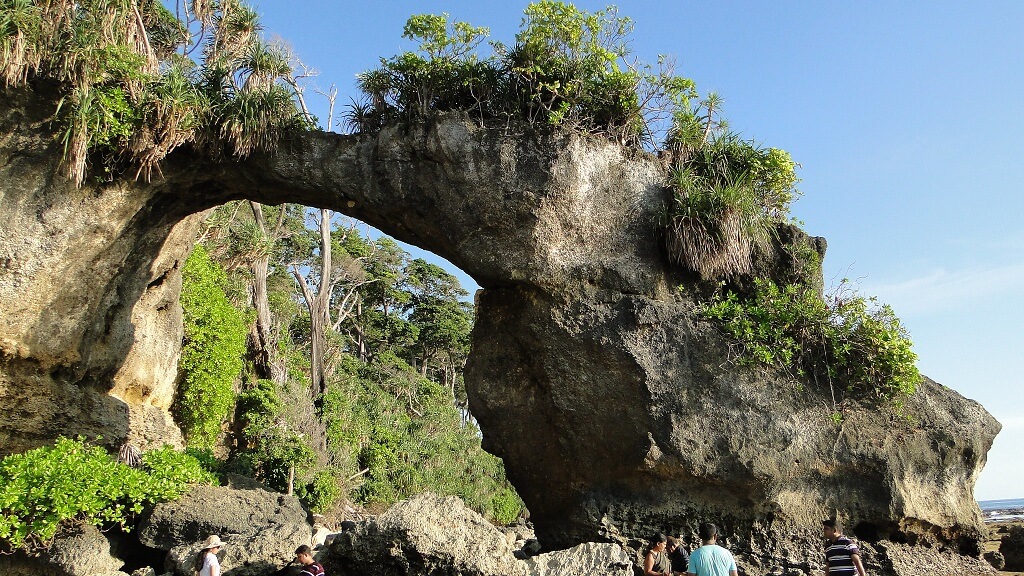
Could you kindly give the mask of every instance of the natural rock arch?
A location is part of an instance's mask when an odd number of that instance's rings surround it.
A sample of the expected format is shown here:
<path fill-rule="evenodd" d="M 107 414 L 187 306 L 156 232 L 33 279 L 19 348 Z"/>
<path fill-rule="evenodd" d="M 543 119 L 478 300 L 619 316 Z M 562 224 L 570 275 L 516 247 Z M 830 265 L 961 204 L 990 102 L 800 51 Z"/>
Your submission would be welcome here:
<path fill-rule="evenodd" d="M 547 547 L 645 534 L 654 529 L 684 531 L 709 518 L 721 523 L 734 548 L 764 568 L 782 561 L 808 562 L 806 547 L 795 553 L 788 543 L 813 541 L 820 518 L 837 514 L 870 538 L 948 545 L 973 554 L 982 526 L 971 492 L 999 425 L 980 405 L 928 380 L 908 403 L 909 419 L 888 419 L 869 409 L 853 410 L 837 428 L 821 395 L 779 375 L 729 365 L 722 337 L 695 318 L 693 299 L 676 289 L 681 280 L 663 255 L 660 236 L 667 199 L 663 168 L 655 158 L 581 135 L 523 136 L 483 128 L 458 115 L 412 126 L 391 126 L 370 137 L 307 132 L 282 142 L 277 153 L 257 155 L 242 162 L 215 162 L 181 150 L 170 155 L 152 184 L 122 178 L 77 189 L 62 175 L 61 148 L 47 127 L 49 100 L 28 90 L 7 90 L 0 118 L 0 406 L 0 444 L 5 452 L 22 450 L 62 434 L 103 435 L 112 443 L 127 437 L 144 444 L 179 439 L 168 414 L 181 338 L 180 272 L 203 210 L 242 197 L 269 204 L 292 202 L 335 209 L 449 259 L 483 286 L 466 378 L 472 408 L 482 427 L 486 448 L 504 458 L 509 476 L 531 509 L 538 534 Z"/>

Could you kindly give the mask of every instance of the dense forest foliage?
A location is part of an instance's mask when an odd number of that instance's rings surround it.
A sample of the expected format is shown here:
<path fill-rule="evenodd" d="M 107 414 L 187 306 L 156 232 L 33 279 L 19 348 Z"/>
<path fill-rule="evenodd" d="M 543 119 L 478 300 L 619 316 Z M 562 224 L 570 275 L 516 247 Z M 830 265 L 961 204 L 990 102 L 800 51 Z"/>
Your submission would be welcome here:
<path fill-rule="evenodd" d="M 216 209 L 207 219 L 202 237 L 185 266 L 182 300 L 186 321 L 178 411 L 191 448 L 211 449 L 226 460 L 220 468 L 251 475 L 282 491 L 292 489 L 317 512 L 328 512 L 334 504 L 349 500 L 369 506 L 385 505 L 425 490 L 460 496 L 469 505 L 496 522 L 513 522 L 522 511 L 522 503 L 506 480 L 500 460 L 480 450 L 480 434 L 468 410 L 462 374 L 469 346 L 473 310 L 456 278 L 433 263 L 413 258 L 395 242 L 328 211 L 293 205 L 269 207 L 250 202 L 235 202 Z"/>

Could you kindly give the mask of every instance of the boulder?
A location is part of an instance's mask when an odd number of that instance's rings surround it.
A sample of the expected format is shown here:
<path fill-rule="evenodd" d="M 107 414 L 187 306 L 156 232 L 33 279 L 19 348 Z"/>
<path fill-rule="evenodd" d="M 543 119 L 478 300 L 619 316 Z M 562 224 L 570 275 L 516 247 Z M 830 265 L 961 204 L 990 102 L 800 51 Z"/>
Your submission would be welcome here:
<path fill-rule="evenodd" d="M 296 530 L 296 526 L 267 526 L 245 534 L 233 534 L 221 537 L 225 544 L 218 554 L 223 576 L 270 576 L 277 573 L 294 560 L 295 556 L 294 551 L 300 545 L 309 543 L 310 534 L 309 530 Z M 192 567 L 196 556 L 201 550 L 202 540 L 173 547 L 168 553 L 165 569 L 175 576 L 195 576 Z"/>
<path fill-rule="evenodd" d="M 312 528 L 306 511 L 296 497 L 259 489 L 239 490 L 219 486 L 197 485 L 180 498 L 172 502 L 158 504 L 139 521 L 138 538 L 143 545 L 166 550 L 199 542 L 214 533 L 223 539 L 228 535 L 247 536 L 258 533 L 282 539 L 282 550 L 293 551 L 298 545 L 310 543 Z"/>
<path fill-rule="evenodd" d="M 1005 558 L 1001 552 L 997 551 L 986 551 L 982 557 L 994 568 L 1000 571 L 1005 569 L 1006 565 Z"/>
<path fill-rule="evenodd" d="M 882 574 L 894 576 L 919 576 L 929 574 L 948 576 L 998 576 L 996 570 L 987 562 L 979 558 L 962 555 L 953 550 L 936 547 L 913 546 L 908 544 L 883 541 L 876 544 L 876 553 L 877 566 L 867 566 L 869 574 Z"/>
<path fill-rule="evenodd" d="M 1010 571 L 1024 571 L 1024 525 L 1015 524 L 1008 527 L 1000 542 L 999 551 L 1003 556 L 1005 561 L 1005 570 Z"/>
<path fill-rule="evenodd" d="M 584 543 L 571 548 L 530 557 L 525 560 L 530 576 L 632 576 L 634 572 L 633 563 L 629 555 L 619 545 L 604 543 Z"/>
<path fill-rule="evenodd" d="M 111 554 L 111 543 L 97 528 L 89 524 L 81 524 L 57 535 L 48 548 L 36 557 L 29 557 L 20 552 L 12 555 L 0 555 L 0 575 L 9 576 L 126 576 L 120 569 L 125 563 Z"/>
<path fill-rule="evenodd" d="M 333 576 L 355 576 L 372 573 L 378 576 L 405 576 L 411 574 L 443 574 L 447 576 L 527 576 L 526 565 L 514 557 L 512 545 L 502 533 L 456 497 L 442 497 L 426 493 L 395 505 L 379 517 L 366 520 L 354 530 L 338 534 L 324 557 L 325 569 Z"/>

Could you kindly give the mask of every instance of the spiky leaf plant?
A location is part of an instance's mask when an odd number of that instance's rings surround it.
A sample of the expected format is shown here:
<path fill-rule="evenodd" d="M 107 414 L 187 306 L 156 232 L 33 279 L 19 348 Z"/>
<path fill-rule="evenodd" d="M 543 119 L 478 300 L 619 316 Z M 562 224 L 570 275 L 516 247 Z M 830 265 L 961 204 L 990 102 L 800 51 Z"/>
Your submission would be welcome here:
<path fill-rule="evenodd" d="M 281 131 L 298 125 L 293 91 L 284 80 L 290 76 L 289 55 L 283 47 L 267 45 L 261 38 L 257 13 L 240 0 L 192 1 L 181 7 L 187 21 L 180 21 L 158 0 L 0 0 L 0 77 L 6 87 L 18 87 L 41 79 L 56 83 L 62 95 L 55 114 L 61 124 L 69 176 L 80 186 L 94 163 L 100 162 L 108 173 L 135 164 L 137 177 L 151 178 L 160 161 L 177 148 L 191 141 L 207 152 L 243 157 L 260 148 L 271 148 Z M 188 56 L 200 48 L 195 43 L 202 42 L 203 59 L 197 63 Z"/>

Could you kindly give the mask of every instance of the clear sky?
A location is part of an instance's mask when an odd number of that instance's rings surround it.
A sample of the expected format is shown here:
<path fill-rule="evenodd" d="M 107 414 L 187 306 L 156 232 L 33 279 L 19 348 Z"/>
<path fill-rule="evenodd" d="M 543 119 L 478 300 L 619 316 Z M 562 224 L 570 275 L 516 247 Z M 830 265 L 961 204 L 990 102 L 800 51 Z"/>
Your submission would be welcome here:
<path fill-rule="evenodd" d="M 788 150 L 800 165 L 802 197 L 793 208 L 809 233 L 826 237 L 830 246 L 825 263 L 826 282 L 849 278 L 859 283 L 861 291 L 893 305 L 912 335 L 923 373 L 981 403 L 1004 425 L 976 488 L 977 499 L 1024 498 L 1024 393 L 1019 382 L 1024 371 L 1024 300 L 1020 293 L 1024 287 L 1024 197 L 1021 173 L 1024 162 L 1024 2 L 866 1 L 622 1 L 616 5 L 636 23 L 632 48 L 642 60 L 655 61 L 658 54 L 675 55 L 678 73 L 694 79 L 701 91 L 715 90 L 725 99 L 724 112 L 733 129 L 764 144 Z M 400 36 L 405 19 L 411 14 L 448 12 L 454 18 L 490 28 L 494 39 L 512 41 L 526 1 L 396 1 L 256 0 L 267 34 L 283 36 L 305 62 L 319 71 L 318 87 L 338 86 L 341 104 L 355 95 L 354 74 L 376 66 L 380 58 L 412 47 Z M 600 10 L 604 2 L 575 2 L 581 9 Z M 323 116 L 325 101 L 309 96 Z"/>

